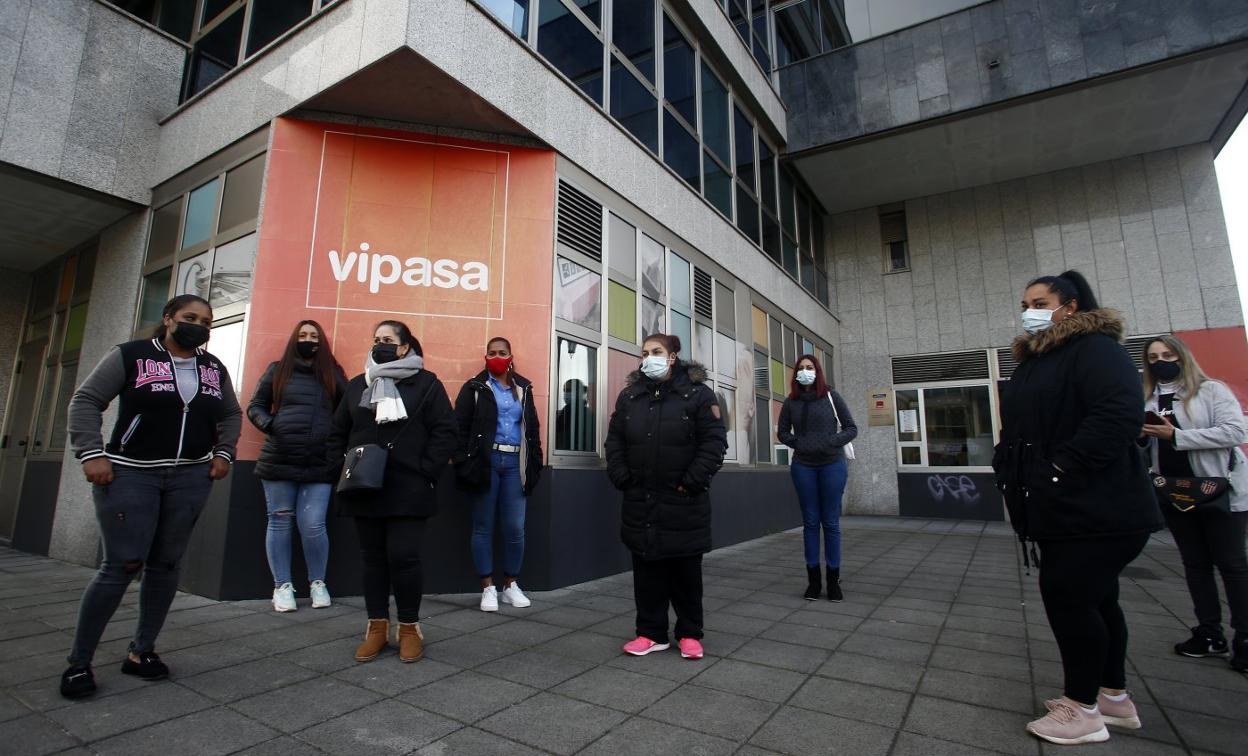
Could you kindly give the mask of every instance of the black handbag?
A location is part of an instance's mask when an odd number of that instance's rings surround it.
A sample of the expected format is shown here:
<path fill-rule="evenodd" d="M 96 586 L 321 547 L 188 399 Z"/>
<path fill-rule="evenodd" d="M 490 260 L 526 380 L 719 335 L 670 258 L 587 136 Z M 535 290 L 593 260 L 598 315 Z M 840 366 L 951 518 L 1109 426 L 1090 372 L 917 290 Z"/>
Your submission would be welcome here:
<path fill-rule="evenodd" d="M 416 407 L 408 416 L 407 421 L 394 437 L 383 446 L 380 442 L 380 425 L 377 429 L 379 439 L 377 443 L 362 444 L 349 448 L 345 456 L 343 468 L 336 489 L 337 493 L 349 496 L 353 495 L 378 491 L 384 488 L 386 468 L 389 452 L 400 437 L 407 429 L 422 407 L 433 387 L 432 383 Z"/>
<path fill-rule="evenodd" d="M 1229 477 L 1176 477 L 1153 474 L 1152 479 L 1158 499 L 1163 505 L 1168 503 L 1176 511 L 1185 513 L 1198 512 L 1212 512 L 1229 513 L 1231 487 Z M 1236 459 L 1232 448 L 1227 472 L 1234 470 Z"/>

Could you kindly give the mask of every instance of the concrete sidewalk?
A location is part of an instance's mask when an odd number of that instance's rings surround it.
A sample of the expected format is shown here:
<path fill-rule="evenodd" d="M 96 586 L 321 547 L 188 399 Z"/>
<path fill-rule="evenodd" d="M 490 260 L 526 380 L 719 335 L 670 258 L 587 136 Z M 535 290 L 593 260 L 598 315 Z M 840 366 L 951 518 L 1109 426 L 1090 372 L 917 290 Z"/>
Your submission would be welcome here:
<path fill-rule="evenodd" d="M 485 614 L 476 609 L 477 595 L 431 596 L 423 607 L 427 654 L 418 664 L 400 664 L 393 650 L 372 663 L 356 664 L 351 656 L 365 626 L 361 599 L 340 597 L 332 608 L 313 611 L 301 595 L 299 612 L 277 615 L 265 601 L 223 603 L 180 594 L 158 645 L 174 679 L 149 685 L 121 675 L 118 667 L 135 624 L 137 591 L 132 590 L 110 626 L 97 658 L 98 695 L 82 703 L 65 702 L 56 691 L 88 569 L 0 548 L 0 753 L 230 754 L 373 753 L 470 754 L 581 753 L 604 754 L 909 754 L 1040 753 L 1043 747 L 1022 729 L 1060 689 L 1061 670 L 1035 584 L 1020 568 L 1015 541 L 1003 524 L 874 518 L 845 518 L 844 603 L 805 602 L 800 532 L 783 533 L 714 552 L 705 561 L 707 659 L 683 661 L 674 650 L 634 659 L 619 652 L 633 630 L 630 573 L 558 591 L 532 594 L 532 608 Z M 1136 733 L 1115 732 L 1107 744 L 1084 747 L 1097 754 L 1248 753 L 1248 677 L 1231 671 L 1224 659 L 1189 660 L 1174 656 L 1170 646 L 1186 637 L 1191 612 L 1176 551 L 1165 534 L 1156 536 L 1122 581 L 1122 599 L 1131 630 L 1129 681 L 1145 726 Z"/>

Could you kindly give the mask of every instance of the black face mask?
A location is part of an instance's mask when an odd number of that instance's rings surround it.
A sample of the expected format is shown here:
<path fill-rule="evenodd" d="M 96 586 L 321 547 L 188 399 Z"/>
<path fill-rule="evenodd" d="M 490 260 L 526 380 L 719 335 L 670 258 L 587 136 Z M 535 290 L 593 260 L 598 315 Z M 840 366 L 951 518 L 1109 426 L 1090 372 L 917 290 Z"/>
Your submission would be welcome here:
<path fill-rule="evenodd" d="M 188 349 L 196 349 L 209 341 L 210 332 L 208 328 L 201 325 L 182 321 L 178 321 L 171 333 L 173 340 L 182 347 Z"/>
<path fill-rule="evenodd" d="M 1181 367 L 1177 361 L 1167 361 L 1160 360 L 1149 364 L 1149 369 L 1154 378 L 1163 382 L 1169 382 L 1178 378 L 1181 372 Z"/>
<path fill-rule="evenodd" d="M 306 341 L 299 341 L 295 346 L 297 354 L 304 359 L 311 359 L 317 353 L 319 346 L 318 342 Z"/>
<path fill-rule="evenodd" d="M 397 353 L 398 345 L 387 343 L 376 343 L 372 349 L 372 358 L 375 363 L 382 364 L 394 361 L 399 358 Z"/>

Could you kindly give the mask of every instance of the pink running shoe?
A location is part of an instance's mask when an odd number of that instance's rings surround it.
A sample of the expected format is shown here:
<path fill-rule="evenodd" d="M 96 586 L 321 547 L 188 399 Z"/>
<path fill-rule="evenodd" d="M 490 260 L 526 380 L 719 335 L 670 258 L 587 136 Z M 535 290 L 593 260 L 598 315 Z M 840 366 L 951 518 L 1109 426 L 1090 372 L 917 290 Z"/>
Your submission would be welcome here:
<path fill-rule="evenodd" d="M 1099 711 L 1088 712 L 1077 703 L 1063 696 L 1062 698 L 1046 700 L 1047 715 L 1028 724 L 1025 729 L 1032 734 L 1047 741 L 1061 745 L 1073 745 L 1094 742 L 1102 742 L 1108 740 L 1110 735 Z"/>
<path fill-rule="evenodd" d="M 1103 693 L 1098 693 L 1098 706 L 1105 724 L 1130 729 L 1140 729 L 1142 725 L 1136 708 L 1129 695 L 1121 701 L 1115 701 L 1109 698 Z"/>
<path fill-rule="evenodd" d="M 682 658 L 697 660 L 703 658 L 704 650 L 702 645 L 699 640 L 692 638 L 681 638 L 678 642 Z"/>
<path fill-rule="evenodd" d="M 635 656 L 643 656 L 653 652 L 666 650 L 670 647 L 670 643 L 657 643 L 650 639 L 643 636 L 639 636 L 628 643 L 624 644 L 623 649 L 625 653 Z"/>

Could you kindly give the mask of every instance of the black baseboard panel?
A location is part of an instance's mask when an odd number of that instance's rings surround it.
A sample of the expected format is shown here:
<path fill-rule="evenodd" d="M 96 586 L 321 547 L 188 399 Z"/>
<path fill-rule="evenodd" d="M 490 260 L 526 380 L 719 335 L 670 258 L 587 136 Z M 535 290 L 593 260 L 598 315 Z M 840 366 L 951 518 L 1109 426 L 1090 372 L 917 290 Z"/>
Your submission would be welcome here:
<path fill-rule="evenodd" d="M 57 503 L 62 465 L 62 460 L 54 461 L 27 461 L 14 526 L 14 531 L 11 546 L 26 552 L 42 555 L 48 555 Z"/>
<path fill-rule="evenodd" d="M 526 553 L 521 583 L 526 589 L 550 590 L 630 569 L 630 556 L 619 540 L 620 494 L 611 487 L 604 470 L 547 469 L 538 488 L 529 499 L 526 515 Z M 255 462 L 239 461 L 225 484 L 218 484 L 196 530 L 183 567 L 182 589 L 218 600 L 269 598 L 273 587 L 265 552 L 267 515 L 261 483 L 254 475 Z M 712 489 L 714 546 L 718 548 L 798 526 L 802 521 L 787 470 L 742 470 L 725 468 L 715 479 Z M 455 488 L 449 468 L 438 487 L 439 513 L 428 521 L 422 555 L 426 594 L 477 591 L 479 580 L 470 555 L 471 507 L 469 497 Z M 352 520 L 335 515 L 332 503 L 327 528 L 331 546 L 326 581 L 333 595 L 358 595 L 362 592 L 359 551 Z M 298 596 L 307 598 L 307 578 L 297 534 L 294 538 L 292 575 Z M 495 568 L 502 568 L 497 547 Z"/>

